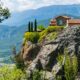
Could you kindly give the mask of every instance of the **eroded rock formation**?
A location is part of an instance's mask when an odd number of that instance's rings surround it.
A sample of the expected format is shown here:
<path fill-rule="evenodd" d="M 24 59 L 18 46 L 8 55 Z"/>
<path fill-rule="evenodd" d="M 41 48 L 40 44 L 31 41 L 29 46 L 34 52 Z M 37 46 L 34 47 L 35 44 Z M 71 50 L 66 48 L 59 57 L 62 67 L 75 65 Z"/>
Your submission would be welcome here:
<path fill-rule="evenodd" d="M 45 69 L 50 72 L 52 72 L 54 69 L 56 73 L 53 73 L 56 75 L 59 71 L 61 68 L 61 67 L 58 63 L 56 59 L 59 53 L 62 54 L 64 54 L 65 50 L 65 48 L 67 48 L 67 52 L 71 55 L 76 54 L 76 55 L 78 58 L 78 66 L 79 64 L 78 69 L 79 72 L 80 70 L 80 27 L 76 26 L 71 26 L 73 27 L 69 27 L 63 30 L 55 40 L 47 41 L 42 45 L 38 44 L 35 45 L 35 44 L 30 45 L 26 48 L 22 50 L 24 50 L 22 54 L 21 52 L 21 54 L 23 58 L 24 63 L 27 65 L 28 65 L 28 69 L 26 70 L 32 71 L 36 69 L 42 70 L 46 70 Z"/>

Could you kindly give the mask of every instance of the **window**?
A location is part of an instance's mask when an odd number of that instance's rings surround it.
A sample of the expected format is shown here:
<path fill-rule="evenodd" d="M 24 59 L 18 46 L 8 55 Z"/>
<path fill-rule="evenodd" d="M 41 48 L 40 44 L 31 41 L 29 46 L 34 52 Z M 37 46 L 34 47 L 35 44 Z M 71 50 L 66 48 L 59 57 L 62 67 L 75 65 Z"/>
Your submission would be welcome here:
<path fill-rule="evenodd" d="M 63 25 L 63 21 L 61 20 L 59 20 L 59 25 Z"/>

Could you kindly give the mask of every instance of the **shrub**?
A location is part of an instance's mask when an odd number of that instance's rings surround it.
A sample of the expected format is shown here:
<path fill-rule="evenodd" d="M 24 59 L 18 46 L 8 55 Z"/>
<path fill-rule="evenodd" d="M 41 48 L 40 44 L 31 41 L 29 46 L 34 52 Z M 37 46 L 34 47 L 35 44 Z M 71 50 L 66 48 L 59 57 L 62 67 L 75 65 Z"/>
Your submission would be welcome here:
<path fill-rule="evenodd" d="M 27 79 L 26 75 L 22 70 L 18 69 L 15 67 L 10 68 L 10 66 L 4 66 L 0 68 L 0 80 L 24 80 L 26 77 Z"/>
<path fill-rule="evenodd" d="M 77 57 L 75 55 L 72 57 L 71 58 L 68 54 L 66 57 L 65 65 L 64 66 L 65 76 L 66 80 L 75 80 L 77 73 L 78 64 L 77 61 Z"/>
<path fill-rule="evenodd" d="M 46 36 L 47 40 L 51 40 L 56 38 L 58 34 L 57 32 L 54 32 L 50 33 L 47 37 Z"/>
<path fill-rule="evenodd" d="M 31 41 L 33 43 L 42 42 L 46 37 L 49 33 L 53 32 L 49 37 L 50 40 L 54 38 L 55 39 L 57 35 L 57 31 L 59 31 L 63 29 L 65 27 L 61 26 L 49 26 L 46 30 L 42 25 L 37 27 L 42 30 L 43 30 L 43 31 L 39 33 L 40 32 L 26 32 L 24 35 L 24 45 L 26 41 Z M 44 31 L 44 29 L 45 29 L 45 30 Z"/>
<path fill-rule="evenodd" d="M 46 38 L 47 40 L 51 40 L 56 38 L 58 34 L 58 33 L 55 28 L 56 27 L 52 28 L 54 27 L 48 27 L 48 28 L 44 30 L 41 32 L 40 31 L 40 35 L 39 42 L 41 42 Z M 58 29 L 57 28 L 57 30 L 58 30 Z M 46 36 L 47 36 L 48 37 L 46 37 Z"/>
<path fill-rule="evenodd" d="M 42 31 L 46 29 L 45 28 L 43 25 L 39 25 L 38 28 L 38 29 Z"/>
<path fill-rule="evenodd" d="M 40 33 L 40 37 L 38 41 L 41 42 L 42 42 L 48 33 L 46 29 L 41 32 Z"/>
<path fill-rule="evenodd" d="M 62 26 L 49 26 L 47 29 L 48 32 L 60 31 L 61 30 L 65 28 Z"/>
<path fill-rule="evenodd" d="M 32 80 L 42 80 L 42 76 L 41 78 L 42 74 L 41 71 L 37 70 L 33 72 Z"/>
<path fill-rule="evenodd" d="M 19 69 L 24 70 L 25 67 L 24 62 L 21 55 L 20 56 L 20 52 L 18 53 L 17 54 L 16 47 L 14 45 L 12 49 L 12 55 L 14 55 L 10 57 L 11 60 L 14 64 L 15 62 L 16 67 Z"/>
<path fill-rule="evenodd" d="M 40 37 L 38 32 L 26 32 L 24 36 L 24 41 L 31 41 L 33 43 L 37 43 L 39 38 Z"/>

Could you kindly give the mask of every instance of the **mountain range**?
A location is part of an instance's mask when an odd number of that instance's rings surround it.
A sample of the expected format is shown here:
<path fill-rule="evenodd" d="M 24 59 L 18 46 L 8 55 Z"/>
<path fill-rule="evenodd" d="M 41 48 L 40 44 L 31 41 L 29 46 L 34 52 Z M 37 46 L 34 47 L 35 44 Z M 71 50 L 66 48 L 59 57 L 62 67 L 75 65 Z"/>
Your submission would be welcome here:
<path fill-rule="evenodd" d="M 33 20 L 36 18 L 38 21 L 45 20 L 52 18 L 53 18 L 58 15 L 67 15 L 76 17 L 80 17 L 80 5 L 51 5 L 53 6 L 49 6 L 36 9 L 28 10 L 21 12 L 17 12 L 11 13 L 11 17 L 7 20 L 5 20 L 2 24 L 8 25 L 11 26 L 19 26 L 27 24 L 28 21 Z"/>
<path fill-rule="evenodd" d="M 66 15 L 76 18 L 80 18 L 80 5 L 51 5 L 53 6 L 48 6 L 36 9 L 28 10 L 21 12 L 17 12 L 11 13 L 11 14 L 10 18 L 6 20 L 2 23 L 0 25 L 0 35 L 1 33 L 0 38 L 0 60 L 3 61 L 3 59 L 6 63 L 5 57 L 8 57 L 8 59 L 11 54 L 11 46 L 14 46 L 14 44 L 19 52 L 20 48 L 20 47 L 22 43 L 24 32 L 27 31 L 27 25 L 28 21 L 34 21 L 36 18 L 38 22 L 38 25 L 44 25 L 46 27 L 48 26 L 51 19 L 54 18 L 59 15 Z"/>

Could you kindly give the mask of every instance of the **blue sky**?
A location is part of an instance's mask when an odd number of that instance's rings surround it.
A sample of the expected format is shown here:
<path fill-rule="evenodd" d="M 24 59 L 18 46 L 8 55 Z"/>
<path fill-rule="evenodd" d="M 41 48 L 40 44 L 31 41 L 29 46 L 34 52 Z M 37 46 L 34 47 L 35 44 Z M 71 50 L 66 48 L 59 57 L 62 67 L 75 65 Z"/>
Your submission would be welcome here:
<path fill-rule="evenodd" d="M 52 5 L 61 5 L 74 4 L 79 4 L 80 2 L 80 0 L 3 0 L 1 1 L 5 4 L 3 5 L 7 7 L 11 10 L 10 11 L 14 12 L 14 11 L 18 12 L 16 11 L 22 11 L 31 9 L 35 9 L 40 7 Z"/>

